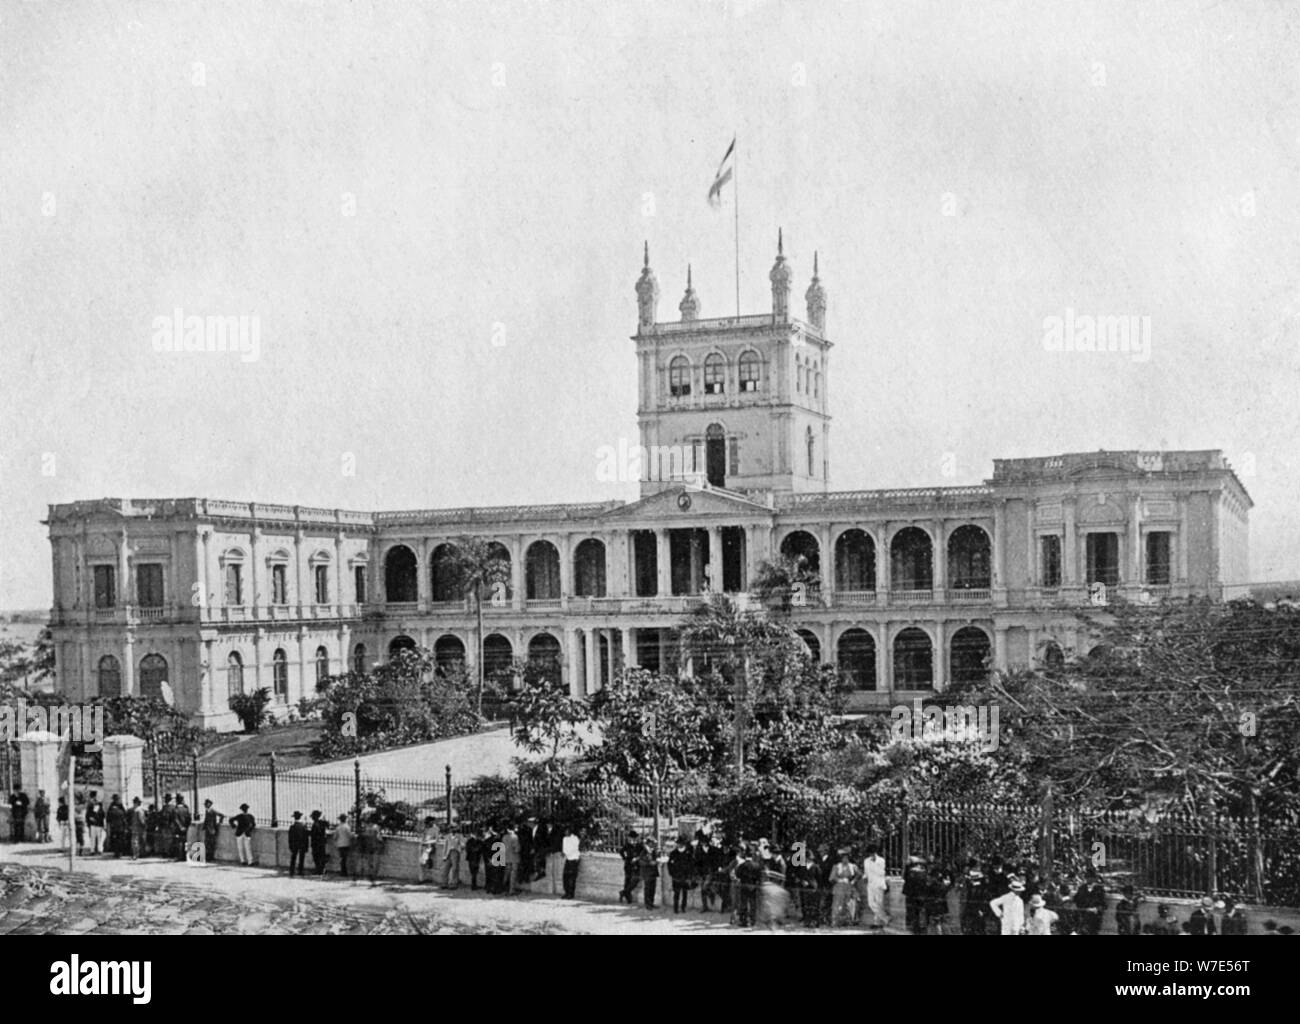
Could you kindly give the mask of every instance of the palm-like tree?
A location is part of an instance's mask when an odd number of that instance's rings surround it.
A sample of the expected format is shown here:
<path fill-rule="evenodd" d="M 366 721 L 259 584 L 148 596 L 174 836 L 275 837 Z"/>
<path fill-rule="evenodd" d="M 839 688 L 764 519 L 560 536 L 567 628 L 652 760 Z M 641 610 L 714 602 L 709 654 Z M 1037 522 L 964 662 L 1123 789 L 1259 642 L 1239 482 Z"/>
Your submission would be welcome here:
<path fill-rule="evenodd" d="M 507 595 L 512 572 L 508 559 L 502 557 L 499 543 L 477 537 L 465 536 L 444 547 L 437 564 L 440 571 L 447 573 L 456 589 L 473 601 L 476 619 L 476 710 L 481 717 L 485 677 L 483 650 L 484 637 L 483 622 L 483 601 L 486 595 Z"/>

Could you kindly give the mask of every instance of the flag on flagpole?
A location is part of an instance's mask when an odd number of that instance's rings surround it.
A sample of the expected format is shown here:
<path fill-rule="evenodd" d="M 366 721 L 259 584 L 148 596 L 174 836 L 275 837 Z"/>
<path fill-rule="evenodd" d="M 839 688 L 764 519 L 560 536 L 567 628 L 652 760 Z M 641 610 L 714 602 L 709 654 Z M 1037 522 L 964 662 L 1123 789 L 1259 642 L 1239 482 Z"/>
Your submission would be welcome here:
<path fill-rule="evenodd" d="M 708 194 L 708 203 L 715 208 L 720 205 L 721 189 L 732 177 L 734 168 L 732 162 L 736 141 L 734 136 L 719 166 L 713 183 Z"/>

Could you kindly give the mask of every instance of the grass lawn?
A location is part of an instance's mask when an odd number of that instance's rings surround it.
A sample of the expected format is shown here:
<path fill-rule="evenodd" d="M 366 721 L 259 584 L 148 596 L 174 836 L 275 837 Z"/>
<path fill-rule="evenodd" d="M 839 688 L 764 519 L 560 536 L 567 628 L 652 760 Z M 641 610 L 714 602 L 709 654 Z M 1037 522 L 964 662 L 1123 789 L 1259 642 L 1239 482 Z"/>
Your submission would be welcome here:
<path fill-rule="evenodd" d="M 278 767 L 289 769 L 305 768 L 313 764 L 309 750 L 321 732 L 322 723 L 318 721 L 305 721 L 291 724 L 246 736 L 208 752 L 200 758 L 200 763 L 267 762 L 272 751 L 276 753 Z"/>

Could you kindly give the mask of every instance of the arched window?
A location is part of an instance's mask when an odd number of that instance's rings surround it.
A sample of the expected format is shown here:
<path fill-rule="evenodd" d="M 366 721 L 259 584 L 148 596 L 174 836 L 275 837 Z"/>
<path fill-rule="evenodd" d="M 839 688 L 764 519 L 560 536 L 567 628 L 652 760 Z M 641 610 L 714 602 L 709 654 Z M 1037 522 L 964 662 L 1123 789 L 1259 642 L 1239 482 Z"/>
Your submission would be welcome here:
<path fill-rule="evenodd" d="M 559 641 L 549 633 L 540 633 L 531 639 L 528 646 L 528 659 L 531 664 L 538 667 L 546 679 L 555 685 L 561 682 L 561 651 Z"/>
<path fill-rule="evenodd" d="M 321 686 L 330 675 L 328 650 L 323 646 L 319 646 L 316 650 L 315 659 L 316 688 L 319 690 Z"/>
<path fill-rule="evenodd" d="M 726 437 L 724 428 L 720 424 L 712 423 L 705 430 L 705 466 L 707 483 L 715 487 L 724 487 L 726 478 Z"/>
<path fill-rule="evenodd" d="M 513 599 L 512 570 L 512 559 L 509 549 L 499 541 L 492 541 L 487 544 L 489 558 L 498 563 L 496 570 L 500 578 L 492 583 L 487 589 L 484 595 L 484 602 L 498 606 Z"/>
<path fill-rule="evenodd" d="M 725 387 L 725 362 L 721 356 L 715 353 L 706 358 L 704 366 L 704 391 L 706 395 L 719 395 L 724 393 Z"/>
<path fill-rule="evenodd" d="M 891 568 L 891 589 L 897 591 L 930 591 L 933 585 L 932 543 L 928 533 L 917 527 L 906 527 L 896 533 L 890 544 Z"/>
<path fill-rule="evenodd" d="M 365 644 L 359 643 L 355 645 L 353 652 L 352 671 L 358 674 L 364 674 L 366 670 L 367 666 L 366 660 L 367 656 L 367 650 Z"/>
<path fill-rule="evenodd" d="M 801 357 L 796 356 L 796 391 L 800 392 L 804 391 L 804 374 L 805 372 Z"/>
<path fill-rule="evenodd" d="M 808 475 L 811 477 L 816 477 L 815 460 L 815 438 L 811 426 L 806 429 L 807 470 Z"/>
<path fill-rule="evenodd" d="M 451 671 L 458 667 L 464 667 L 466 660 L 466 652 L 464 643 L 456 636 L 448 634 L 441 637 L 435 642 L 434 648 L 435 662 L 438 669 L 444 673 Z"/>
<path fill-rule="evenodd" d="M 601 541 L 589 537 L 577 546 L 574 556 L 574 582 L 576 595 L 584 597 L 604 597 L 606 593 L 606 560 L 605 546 Z"/>
<path fill-rule="evenodd" d="M 813 372 L 812 389 L 813 398 L 818 398 L 819 396 L 821 377 L 820 369 Z"/>
<path fill-rule="evenodd" d="M 433 551 L 430 561 L 431 585 L 431 599 L 436 602 L 448 602 L 455 601 L 461 596 L 456 585 L 456 567 L 455 562 L 460 550 L 451 543 L 439 544 Z"/>
<path fill-rule="evenodd" d="M 288 697 L 288 665 L 286 652 L 282 648 L 278 648 L 274 651 L 272 661 L 273 677 L 273 693 L 276 700 L 285 701 Z"/>
<path fill-rule="evenodd" d="M 976 684 L 983 682 L 988 676 L 991 647 L 988 635 L 982 630 L 975 627 L 964 627 L 953 635 L 950 646 L 950 678 L 953 683 Z"/>
<path fill-rule="evenodd" d="M 139 691 L 141 696 L 151 698 L 161 699 L 163 695 L 162 684 L 167 681 L 168 669 L 168 664 L 165 658 L 157 654 L 148 654 L 141 660 L 140 665 Z"/>
<path fill-rule="evenodd" d="M 233 698 L 243 693 L 243 664 L 241 655 L 233 650 L 228 656 L 227 663 L 227 683 L 228 697 Z"/>
<path fill-rule="evenodd" d="M 815 664 L 821 664 L 821 652 L 820 643 L 816 635 L 809 630 L 805 629 L 797 630 L 798 635 L 803 642 Z"/>
<path fill-rule="evenodd" d="M 526 597 L 530 600 L 557 600 L 561 598 L 560 581 L 560 565 L 558 551 L 550 541 L 540 540 L 530 545 L 526 554 Z"/>
<path fill-rule="evenodd" d="M 837 647 L 837 664 L 840 671 L 853 690 L 874 690 L 876 686 L 876 648 L 874 639 L 867 631 L 860 628 L 852 628 L 847 630 L 840 636 Z"/>
<path fill-rule="evenodd" d="M 1055 641 L 1049 641 L 1042 647 L 1041 661 L 1046 672 L 1055 673 L 1062 671 L 1065 665 L 1065 657 L 1062 649 Z"/>
<path fill-rule="evenodd" d="M 417 564 L 415 555 L 410 548 L 399 544 L 390 549 L 385 557 L 385 601 L 397 603 L 413 603 L 417 601 Z"/>
<path fill-rule="evenodd" d="M 761 372 L 759 356 L 754 351 L 747 351 L 741 355 L 739 362 L 739 388 L 741 392 L 757 392 L 760 388 Z"/>
<path fill-rule="evenodd" d="M 968 524 L 958 527 L 950 536 L 947 544 L 950 587 L 955 590 L 976 589 L 988 589 L 991 585 L 991 546 L 988 534 L 979 526 Z"/>
<path fill-rule="evenodd" d="M 857 527 L 843 532 L 835 542 L 836 589 L 843 592 L 867 592 L 875 590 L 876 567 L 874 542 L 870 535 Z"/>
<path fill-rule="evenodd" d="M 907 690 L 928 689 L 933 687 L 933 649 L 929 636 L 920 628 L 910 627 L 899 632 L 894 642 L 894 677 L 895 689 Z"/>
<path fill-rule="evenodd" d="M 97 670 L 98 680 L 98 695 L 103 698 L 122 696 L 122 687 L 121 668 L 118 659 L 112 655 L 105 655 L 99 661 Z"/>
<path fill-rule="evenodd" d="M 513 649 L 509 640 L 500 634 L 494 633 L 486 637 L 483 642 L 483 663 L 485 679 L 498 685 L 508 684 L 512 676 L 513 656 Z"/>
<path fill-rule="evenodd" d="M 820 575 L 820 567 L 819 546 L 817 541 L 808 531 L 796 530 L 784 537 L 780 545 L 780 552 L 783 557 L 797 560 L 801 558 L 807 571 L 814 574 Z"/>
<path fill-rule="evenodd" d="M 674 397 L 683 397 L 691 394 L 691 377 L 689 360 L 682 356 L 677 356 L 671 360 L 669 367 L 669 385 L 670 395 Z"/>
<path fill-rule="evenodd" d="M 405 650 L 413 650 L 417 647 L 415 640 L 409 636 L 405 635 L 398 635 L 391 640 L 388 646 L 388 653 L 390 660 L 399 652 Z"/>

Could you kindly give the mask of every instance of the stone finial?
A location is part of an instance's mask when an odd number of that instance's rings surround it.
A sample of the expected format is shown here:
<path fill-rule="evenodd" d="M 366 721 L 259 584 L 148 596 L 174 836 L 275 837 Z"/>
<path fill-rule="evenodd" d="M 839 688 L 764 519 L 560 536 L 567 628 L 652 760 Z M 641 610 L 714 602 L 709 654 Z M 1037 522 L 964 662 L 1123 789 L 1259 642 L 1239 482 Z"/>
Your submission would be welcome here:
<path fill-rule="evenodd" d="M 641 274 L 636 284 L 639 316 L 638 323 L 640 329 L 653 326 L 656 321 L 656 311 L 659 294 L 659 289 L 655 275 L 649 264 L 648 243 L 646 240 L 644 250 L 644 262 Z"/>
<path fill-rule="evenodd" d="M 821 284 L 818 274 L 818 255 L 815 251 L 814 258 L 814 270 L 812 279 L 805 296 L 808 322 L 820 332 L 825 329 L 826 298 L 825 291 Z"/>
<path fill-rule="evenodd" d="M 700 303 L 692 284 L 691 266 L 688 264 L 687 282 L 685 294 L 679 305 L 682 321 L 693 321 L 699 319 Z"/>
<path fill-rule="evenodd" d="M 786 262 L 783 252 L 783 232 L 779 228 L 778 237 L 778 254 L 769 275 L 772 289 L 773 307 L 773 316 L 778 322 L 788 320 L 789 316 L 788 304 L 792 272 Z"/>

